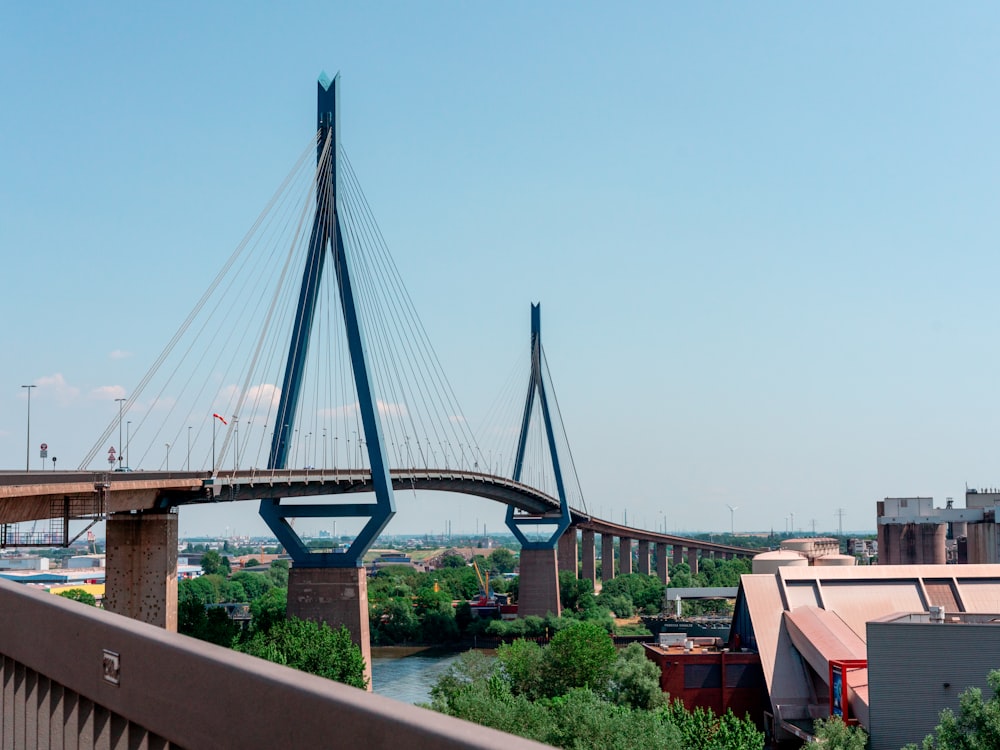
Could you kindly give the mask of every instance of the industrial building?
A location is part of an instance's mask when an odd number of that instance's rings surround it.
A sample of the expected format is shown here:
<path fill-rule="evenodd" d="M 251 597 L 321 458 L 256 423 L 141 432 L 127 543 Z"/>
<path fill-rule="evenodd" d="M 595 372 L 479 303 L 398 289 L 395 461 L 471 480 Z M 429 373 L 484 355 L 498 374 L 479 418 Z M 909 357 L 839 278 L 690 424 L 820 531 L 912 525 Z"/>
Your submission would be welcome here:
<path fill-rule="evenodd" d="M 1000 565 L 904 565 L 882 566 L 810 565 L 795 563 L 775 566 L 772 571 L 741 576 L 730 638 L 730 649 L 759 654 L 766 692 L 766 723 L 777 739 L 809 738 L 813 720 L 841 711 L 847 720 L 859 723 L 872 735 L 872 748 L 898 748 L 896 727 L 903 727 L 917 703 L 892 700 L 888 679 L 910 681 L 911 691 L 924 697 L 923 712 L 930 725 L 909 721 L 913 736 L 905 741 L 920 741 L 933 727 L 940 709 L 952 704 L 942 700 L 941 687 L 946 681 L 955 697 L 968 686 L 985 684 L 987 671 L 1000 665 L 992 651 L 985 651 L 983 630 L 950 640 L 948 625 L 976 623 L 988 628 L 1000 606 Z M 945 613 L 945 626 L 922 637 L 937 641 L 936 647 L 924 647 L 921 640 L 907 641 L 908 627 L 933 624 L 922 619 L 933 609 Z M 987 630 L 996 645 L 996 630 Z"/>
<path fill-rule="evenodd" d="M 956 508 L 949 498 L 945 508 L 934 508 L 931 497 L 887 498 L 877 503 L 879 565 L 920 564 L 943 564 L 950 562 L 965 564 L 1000 563 L 1000 549 L 997 525 L 997 509 L 1000 504 L 1000 493 L 995 489 L 967 489 L 965 496 L 965 508 Z"/>

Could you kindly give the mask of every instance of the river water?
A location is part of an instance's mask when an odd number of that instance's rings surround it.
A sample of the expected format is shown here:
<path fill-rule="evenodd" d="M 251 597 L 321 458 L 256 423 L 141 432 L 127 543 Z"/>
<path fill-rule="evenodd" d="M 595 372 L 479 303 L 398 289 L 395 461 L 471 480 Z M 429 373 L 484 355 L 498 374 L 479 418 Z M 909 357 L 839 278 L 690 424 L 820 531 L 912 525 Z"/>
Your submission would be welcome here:
<path fill-rule="evenodd" d="M 460 653 L 430 649 L 396 648 L 372 648 L 372 674 L 373 692 L 388 697 L 411 704 L 430 703 L 430 691 L 440 674 L 459 658 Z"/>

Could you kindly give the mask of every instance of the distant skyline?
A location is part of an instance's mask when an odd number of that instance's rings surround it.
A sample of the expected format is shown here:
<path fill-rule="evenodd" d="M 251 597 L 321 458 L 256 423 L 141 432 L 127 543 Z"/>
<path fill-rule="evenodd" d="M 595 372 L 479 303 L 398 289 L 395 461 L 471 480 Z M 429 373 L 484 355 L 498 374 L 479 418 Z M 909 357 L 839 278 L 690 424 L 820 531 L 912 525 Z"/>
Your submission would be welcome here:
<path fill-rule="evenodd" d="M 498 393 L 513 361 L 527 355 L 528 303 L 543 303 L 546 351 L 589 509 L 601 517 L 674 532 L 784 530 L 793 514 L 797 530 L 834 530 L 875 528 L 875 502 L 886 496 L 931 496 L 960 504 L 965 487 L 997 486 L 997 305 L 1000 148 L 996 139 L 999 9 L 995 4 L 745 5 L 461 3 L 109 4 L 0 4 L 0 64 L 5 116 L 0 123 L 0 352 L 0 470 L 25 467 L 26 385 L 31 385 L 31 467 L 44 441 L 62 469 L 75 468 L 221 266 L 310 138 L 315 122 L 315 81 L 322 71 L 343 76 L 341 133 L 390 249 L 465 412 L 475 425 Z M 399 492 L 391 535 L 503 527 L 503 507 L 471 498 Z M 253 504 L 182 510 L 180 533 L 267 532 Z"/>

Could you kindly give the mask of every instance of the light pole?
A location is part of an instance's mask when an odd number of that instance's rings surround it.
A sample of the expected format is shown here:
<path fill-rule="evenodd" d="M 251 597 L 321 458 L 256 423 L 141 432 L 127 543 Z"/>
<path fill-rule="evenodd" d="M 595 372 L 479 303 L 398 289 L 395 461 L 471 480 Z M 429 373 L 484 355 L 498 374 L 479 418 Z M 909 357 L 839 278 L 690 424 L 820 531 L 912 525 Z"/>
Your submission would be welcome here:
<path fill-rule="evenodd" d="M 737 510 L 739 506 L 732 506 L 727 504 L 728 509 L 729 508 L 731 516 L 731 535 L 735 534 L 734 533 L 734 516 L 735 510 Z"/>
<path fill-rule="evenodd" d="M 38 387 L 33 384 L 30 385 L 23 385 L 20 387 L 27 389 L 27 422 L 26 445 L 26 471 L 30 471 L 30 411 L 31 389 Z"/>
<path fill-rule="evenodd" d="M 130 428 L 131 422 L 130 420 L 126 422 L 125 456 L 125 463 L 128 463 L 130 469 L 130 463 L 128 455 L 128 451 L 130 443 Z"/>
<path fill-rule="evenodd" d="M 169 442 L 165 443 L 166 453 L 166 461 L 165 463 L 166 471 L 169 472 L 169 453 L 171 445 Z"/>
<path fill-rule="evenodd" d="M 187 471 L 190 471 L 190 457 L 191 435 L 191 431 L 192 427 L 188 425 L 187 432 L 187 462 L 186 460 Z"/>
<path fill-rule="evenodd" d="M 125 455 L 124 445 L 122 438 L 122 430 L 123 404 L 126 399 L 124 398 L 116 398 L 115 401 L 119 403 L 119 452 L 118 456 L 119 460 L 119 467 L 122 468 Z"/>

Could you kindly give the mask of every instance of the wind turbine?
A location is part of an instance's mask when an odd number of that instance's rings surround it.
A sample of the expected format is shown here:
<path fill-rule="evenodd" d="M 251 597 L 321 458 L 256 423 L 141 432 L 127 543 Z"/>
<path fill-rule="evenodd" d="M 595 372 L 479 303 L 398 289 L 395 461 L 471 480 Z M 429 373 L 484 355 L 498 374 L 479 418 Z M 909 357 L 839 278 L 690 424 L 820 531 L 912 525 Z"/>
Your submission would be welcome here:
<path fill-rule="evenodd" d="M 734 515 L 735 511 L 740 507 L 738 506 L 727 505 L 727 507 L 730 511 L 731 517 L 731 534 L 734 534 Z"/>

